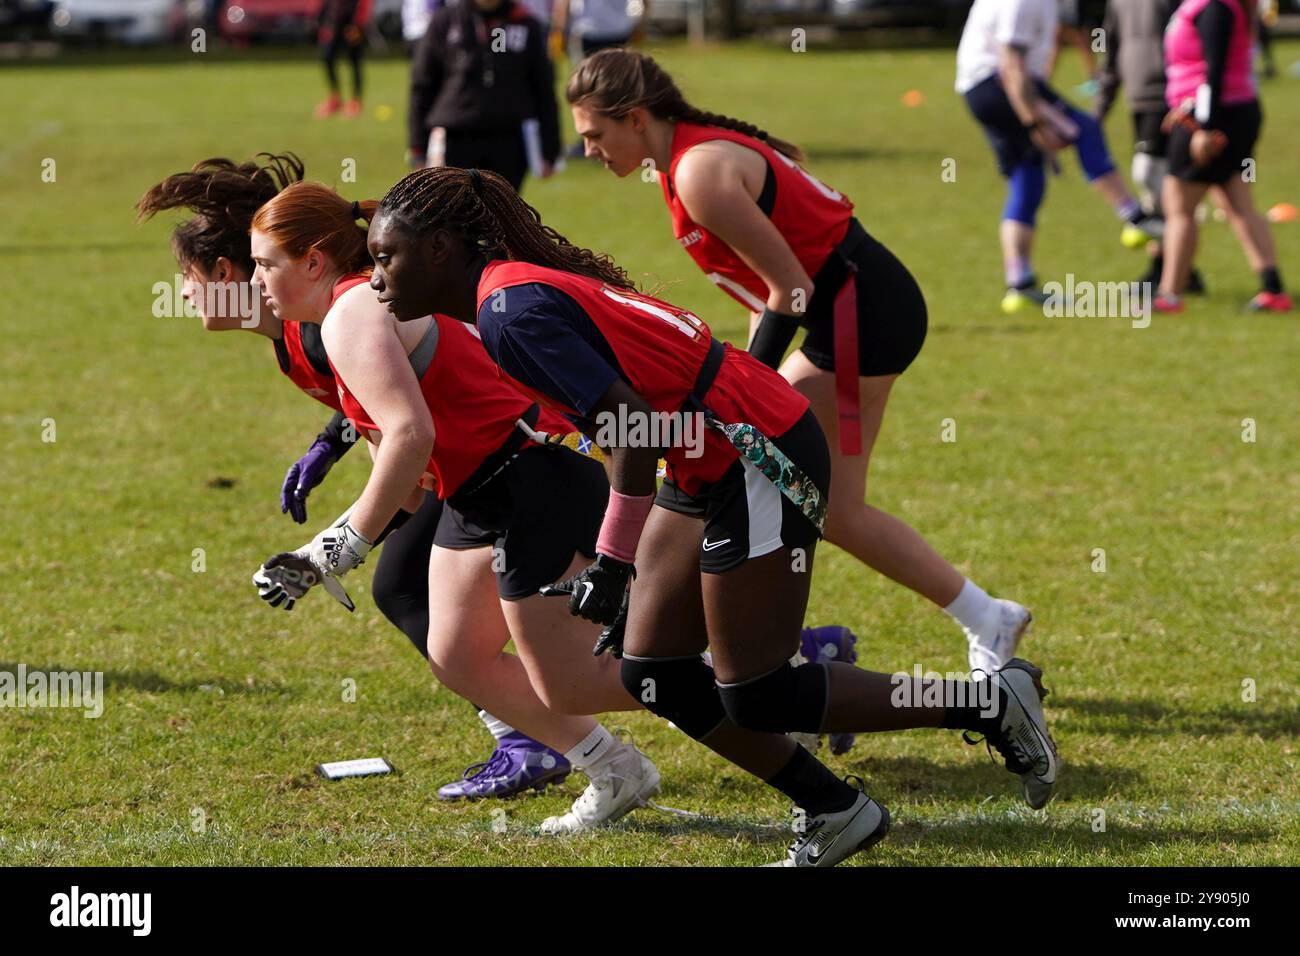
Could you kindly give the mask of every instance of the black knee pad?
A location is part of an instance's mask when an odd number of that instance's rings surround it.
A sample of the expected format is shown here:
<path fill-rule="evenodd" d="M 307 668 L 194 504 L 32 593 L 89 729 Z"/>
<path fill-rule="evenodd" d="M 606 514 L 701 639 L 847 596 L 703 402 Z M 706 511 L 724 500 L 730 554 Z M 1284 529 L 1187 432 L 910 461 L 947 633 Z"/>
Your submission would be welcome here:
<path fill-rule="evenodd" d="M 693 739 L 700 740 L 718 727 L 727 717 L 716 685 L 713 671 L 698 655 L 687 658 L 636 658 L 625 655 L 622 660 L 620 675 L 624 688 L 651 712 L 674 723 L 677 727 Z"/>
<path fill-rule="evenodd" d="M 795 667 L 787 663 L 773 672 L 743 683 L 718 685 L 720 697 L 728 715 L 738 726 L 749 730 L 779 733 L 796 732 L 819 733 L 823 725 L 828 702 L 829 673 L 825 665 L 810 663 Z"/>

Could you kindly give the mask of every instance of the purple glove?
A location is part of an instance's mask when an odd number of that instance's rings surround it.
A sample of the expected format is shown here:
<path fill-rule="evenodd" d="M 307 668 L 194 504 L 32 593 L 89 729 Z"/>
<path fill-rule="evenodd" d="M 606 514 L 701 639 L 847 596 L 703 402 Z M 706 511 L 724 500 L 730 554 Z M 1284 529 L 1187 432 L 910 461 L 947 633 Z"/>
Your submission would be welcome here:
<path fill-rule="evenodd" d="M 323 439 L 317 439 L 308 452 L 292 465 L 286 474 L 281 493 L 282 513 L 290 513 L 295 522 L 301 524 L 306 522 L 306 500 L 311 490 L 322 482 L 337 459 L 332 445 Z"/>

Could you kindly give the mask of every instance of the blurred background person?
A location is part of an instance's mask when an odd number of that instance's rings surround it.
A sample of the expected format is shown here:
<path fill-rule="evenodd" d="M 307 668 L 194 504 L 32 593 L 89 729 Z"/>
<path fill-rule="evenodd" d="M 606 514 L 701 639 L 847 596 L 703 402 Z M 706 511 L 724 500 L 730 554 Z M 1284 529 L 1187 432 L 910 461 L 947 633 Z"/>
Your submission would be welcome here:
<path fill-rule="evenodd" d="M 963 95 L 973 116 L 980 123 L 995 153 L 1000 173 L 1007 180 L 1008 190 L 999 227 L 1007 290 L 1002 301 L 1002 310 L 1009 315 L 1029 305 L 1041 305 L 1047 298 L 1038 286 L 1031 261 L 1037 214 L 1046 190 L 1046 165 L 1057 168 L 1056 153 L 1070 145 L 1074 148 L 1089 183 L 1125 224 L 1120 239 L 1134 248 L 1159 235 L 1161 223 L 1145 213 L 1117 173 L 1099 122 L 1068 103 L 1045 82 L 1046 68 L 1055 41 L 1057 17 L 1056 0 L 975 0 L 966 22 L 958 48 L 956 90 Z"/>
<path fill-rule="evenodd" d="M 1276 76 L 1276 67 L 1272 47 L 1272 29 L 1276 26 L 1279 13 L 1278 0 L 1259 0 L 1258 5 L 1257 36 L 1258 48 L 1261 60 L 1262 73 L 1265 78 L 1271 79 Z"/>
<path fill-rule="evenodd" d="M 1253 68 L 1256 8 L 1253 0 L 1185 0 L 1176 9 L 1163 39 L 1167 81 L 1166 89 L 1169 175 L 1165 177 L 1163 199 L 1167 222 L 1164 265 L 1159 292 L 1152 305 L 1159 312 L 1182 312 L 1181 296 L 1187 286 L 1197 241 L 1196 207 L 1213 185 L 1221 187 L 1226 199 L 1226 215 L 1251 266 L 1260 278 L 1261 289 L 1247 304 L 1252 311 L 1290 312 L 1292 301 L 1283 289 L 1268 221 L 1255 209 L 1251 189 L 1254 149 L 1263 122 Z"/>
<path fill-rule="evenodd" d="M 524 6 L 529 10 L 542 26 L 544 35 L 549 35 L 553 14 L 554 0 L 521 0 Z"/>
<path fill-rule="evenodd" d="M 1131 176 L 1144 210 L 1150 215 L 1163 218 L 1161 198 L 1164 178 L 1169 167 L 1166 158 L 1168 136 L 1161 127 L 1166 114 L 1163 34 L 1178 0 L 1108 0 L 1103 25 L 1106 43 L 1096 104 L 1096 118 L 1103 122 L 1115 102 L 1119 88 L 1123 85 L 1132 120 L 1134 141 Z M 1159 285 L 1164 260 L 1160 240 L 1153 240 L 1150 245 L 1151 259 L 1147 272 L 1137 281 Z M 1199 273 L 1192 270 L 1188 285 L 1188 292 L 1199 293 L 1205 289 Z"/>
<path fill-rule="evenodd" d="M 403 0 L 401 14 L 403 39 L 408 56 L 413 56 L 418 45 L 425 33 L 434 12 L 443 5 L 443 0 Z"/>
<path fill-rule="evenodd" d="M 558 115 L 553 68 L 547 52 L 546 36 L 539 21 L 518 0 L 455 0 L 435 12 L 418 46 L 412 66 L 407 159 L 412 166 L 449 166 L 492 170 L 507 180 L 518 191 L 529 169 L 541 179 L 550 176 L 560 152 Z"/>
<path fill-rule="evenodd" d="M 1046 68 L 1046 76 L 1050 78 L 1055 72 L 1061 49 L 1068 45 L 1077 51 L 1082 63 L 1086 79 L 1075 91 L 1088 96 L 1096 95 L 1098 86 L 1096 56 L 1092 46 L 1092 32 L 1100 25 L 1094 3 L 1089 0 L 1057 0 L 1058 20 L 1056 42 Z"/>
<path fill-rule="evenodd" d="M 642 37 L 642 25 L 647 14 L 649 0 L 555 0 L 552 35 L 558 39 L 552 44 L 554 54 L 566 49 L 574 70 L 585 59 L 602 49 L 626 46 Z M 585 158 L 585 148 L 580 138 L 565 153 L 566 158 L 575 159 Z"/>
<path fill-rule="evenodd" d="M 342 110 L 345 117 L 352 118 L 359 114 L 362 108 L 362 61 L 366 40 L 365 32 L 369 21 L 373 0 L 323 0 L 318 21 L 318 35 L 329 91 L 327 98 L 318 105 L 315 112 L 318 118 L 325 118 Z M 344 107 L 342 102 L 336 62 L 341 52 L 345 51 L 352 68 L 353 96 Z"/>

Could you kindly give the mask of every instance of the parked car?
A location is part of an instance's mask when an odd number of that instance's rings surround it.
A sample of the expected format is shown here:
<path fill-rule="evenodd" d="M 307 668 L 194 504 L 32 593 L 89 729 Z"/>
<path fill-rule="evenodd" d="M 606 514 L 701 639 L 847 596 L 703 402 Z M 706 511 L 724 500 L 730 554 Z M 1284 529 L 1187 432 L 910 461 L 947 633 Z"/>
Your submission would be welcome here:
<path fill-rule="evenodd" d="M 370 20 L 371 30 L 377 31 L 387 40 L 394 42 L 399 42 L 403 39 L 402 28 L 402 14 L 403 0 L 374 0 Z"/>
<path fill-rule="evenodd" d="M 899 27 L 929 27 L 959 30 L 964 24 L 973 0 L 830 0 L 831 22 L 839 29 L 849 29 L 856 27 L 888 26 Z"/>
<path fill-rule="evenodd" d="M 9 40 L 21 38 L 29 39 L 48 36 L 54 5 L 53 0 L 0 0 L 0 40 Z"/>
<path fill-rule="evenodd" d="M 245 43 L 262 40 L 300 42 L 314 39 L 322 0 L 230 0 L 222 7 L 219 18 L 219 29 L 223 38 L 235 43 Z"/>
<path fill-rule="evenodd" d="M 56 0 L 51 19 L 51 35 L 57 39 L 73 41 L 108 41 L 129 44 L 158 44 L 178 39 L 187 23 L 184 0 Z"/>

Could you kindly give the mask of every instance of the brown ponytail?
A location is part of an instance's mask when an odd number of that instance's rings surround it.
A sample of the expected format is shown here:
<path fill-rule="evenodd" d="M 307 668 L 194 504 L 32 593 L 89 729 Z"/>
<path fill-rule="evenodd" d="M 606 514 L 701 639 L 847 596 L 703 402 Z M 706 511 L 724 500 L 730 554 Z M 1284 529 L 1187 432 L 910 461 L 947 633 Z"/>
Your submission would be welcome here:
<path fill-rule="evenodd" d="M 416 233 L 426 234 L 441 226 L 459 234 L 470 247 L 489 259 L 498 258 L 531 263 L 591 277 L 620 289 L 634 288 L 625 270 L 615 264 L 612 258 L 572 244 L 554 229 L 543 224 L 539 212 L 523 201 L 506 180 L 493 172 L 437 166 L 412 172 L 392 187 L 379 203 L 376 217 L 392 216 Z"/>
<path fill-rule="evenodd" d="M 250 227 L 265 234 L 292 258 L 300 259 L 313 249 L 321 251 L 335 264 L 349 273 L 368 271 L 372 265 L 367 246 L 368 227 L 358 224 L 359 219 L 369 220 L 374 217 L 378 204 L 374 199 L 352 203 L 320 183 L 298 182 L 280 192 L 256 211 Z"/>
<path fill-rule="evenodd" d="M 583 107 L 617 120 L 624 118 L 633 108 L 643 108 L 658 119 L 719 127 L 759 139 L 792 160 L 803 162 L 804 154 L 796 145 L 772 136 L 753 124 L 724 115 L 701 110 L 688 103 L 670 76 L 650 56 L 626 48 L 613 48 L 599 51 L 586 59 L 575 69 L 566 86 L 566 99 L 570 105 Z"/>
<path fill-rule="evenodd" d="M 239 163 L 223 158 L 208 159 L 196 164 L 190 171 L 172 175 L 150 188 L 136 204 L 137 221 L 145 221 L 161 211 L 177 208 L 187 209 L 196 215 L 175 227 L 171 241 L 174 254 L 183 268 L 196 264 L 209 271 L 222 256 L 251 273 L 254 267 L 249 248 L 249 229 L 254 215 L 259 208 L 288 186 L 303 179 L 304 169 L 302 161 L 293 153 L 276 154 L 260 153 L 252 161 Z"/>

